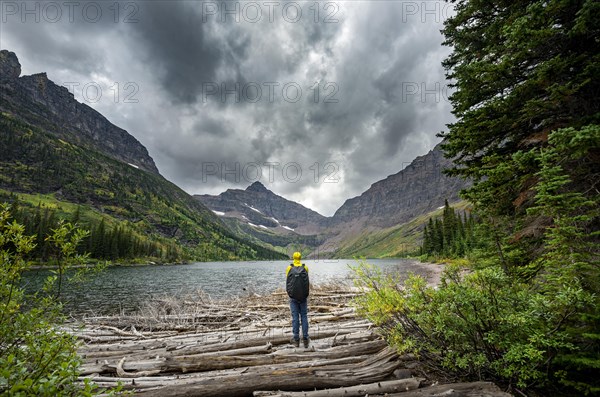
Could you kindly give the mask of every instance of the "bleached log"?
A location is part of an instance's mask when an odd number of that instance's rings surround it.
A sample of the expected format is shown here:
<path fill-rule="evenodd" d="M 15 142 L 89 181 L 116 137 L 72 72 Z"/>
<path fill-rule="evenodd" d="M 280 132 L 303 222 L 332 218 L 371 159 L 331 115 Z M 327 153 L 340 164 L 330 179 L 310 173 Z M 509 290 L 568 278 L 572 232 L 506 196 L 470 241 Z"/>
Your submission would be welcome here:
<path fill-rule="evenodd" d="M 117 375 L 122 378 L 128 378 L 143 377 L 155 375 L 161 372 L 161 370 L 160 369 L 144 371 L 140 371 L 135 373 L 129 373 L 123 370 L 123 364 L 127 357 L 123 357 L 119 362 L 117 365 L 116 370 Z"/>
<path fill-rule="evenodd" d="M 181 349 L 186 354 L 193 354 L 218 351 L 223 351 L 231 349 L 236 349 L 254 346 L 263 345 L 269 341 L 274 346 L 289 343 L 291 334 L 284 336 L 279 336 L 275 337 L 271 336 L 267 336 L 256 338 L 252 338 L 223 343 L 217 343 L 206 345 L 200 345 L 188 346 Z M 347 334 L 352 332 L 352 330 L 343 330 L 327 329 L 316 333 L 312 333 L 311 338 L 315 340 L 331 337 L 337 334 Z"/>
<path fill-rule="evenodd" d="M 229 351 L 235 349 L 234 343 L 225 344 L 221 343 L 217 340 L 203 341 L 204 337 L 201 335 L 183 342 L 179 341 L 172 341 L 166 337 L 162 342 L 156 342 L 148 344 L 115 344 L 107 345 L 103 348 L 98 346 L 88 347 L 81 347 L 79 351 L 82 357 L 87 361 L 91 361 L 95 359 L 108 359 L 111 357 L 121 357 L 125 355 L 138 358 L 149 356 L 172 354 L 180 355 L 193 353 L 198 351 L 202 352 L 215 351 Z M 267 344 L 271 343 L 268 337 L 257 340 L 249 337 L 248 341 L 253 341 L 252 346 L 245 346 L 251 348 L 256 348 L 256 352 L 264 349 Z M 281 343 L 288 343 L 289 337 L 283 337 Z M 248 354 L 241 351 L 235 354 Z"/>
<path fill-rule="evenodd" d="M 234 369 L 199 373 L 179 374 L 162 374 L 161 376 L 141 377 L 134 379 L 134 383 L 140 385 L 147 385 L 153 387 L 163 386 L 173 382 L 180 384 L 187 382 L 192 383 L 196 382 L 200 379 L 204 379 L 220 377 L 235 376 L 241 373 L 247 372 L 248 368 L 238 368 Z M 85 379 L 89 379 L 94 381 L 102 382 L 112 385 L 109 387 L 115 387 L 117 383 L 121 382 L 125 384 L 129 382 L 131 385 L 132 379 L 95 374 L 91 374 L 86 376 L 81 376 L 78 378 L 81 382 Z M 127 368 L 127 363 L 124 363 L 124 367 Z"/>
<path fill-rule="evenodd" d="M 144 337 L 144 335 L 137 331 L 134 326 L 131 326 L 131 331 L 125 331 L 120 329 L 116 327 L 105 325 L 98 325 L 96 328 L 100 330 L 110 331 L 111 332 L 118 335 L 125 336 L 140 337 Z"/>
<path fill-rule="evenodd" d="M 348 387 L 301 392 L 294 392 L 280 391 L 276 392 L 266 391 L 255 391 L 252 396 L 259 397 L 265 397 L 269 396 L 274 397 L 360 397 L 375 394 L 382 394 L 407 391 L 417 389 L 424 378 L 409 378 L 400 380 L 387 381 Z"/>
<path fill-rule="evenodd" d="M 272 389 L 303 390 L 353 386 L 362 383 L 369 383 L 381 381 L 391 374 L 398 364 L 392 362 L 393 357 L 389 355 L 378 355 L 379 361 L 366 359 L 365 362 L 370 362 L 368 374 L 363 367 L 364 362 L 354 364 L 312 367 L 288 368 L 265 366 L 258 371 L 249 371 L 238 375 L 214 378 L 205 378 L 193 383 L 177 384 L 170 385 L 154 389 L 140 390 L 135 393 L 141 396 L 217 396 L 244 396 L 251 395 L 253 391 L 258 390 Z"/>
<path fill-rule="evenodd" d="M 330 360 L 340 358 L 376 353 L 385 347 L 386 343 L 380 340 L 376 340 L 351 346 L 343 346 L 329 349 L 325 351 L 317 352 L 308 352 L 296 354 L 285 351 L 279 351 L 274 353 L 268 354 L 248 356 L 236 356 L 220 355 L 220 356 L 201 354 L 197 355 L 179 356 L 168 357 L 165 366 L 165 371 L 179 371 L 183 372 L 198 371 L 205 371 L 241 367 L 248 367 L 264 365 L 273 365 L 292 362 L 305 361 L 312 359 L 326 359 Z"/>
<path fill-rule="evenodd" d="M 395 393 L 387 395 L 390 397 L 462 397 L 512 397 L 512 395 L 503 391 L 492 382 L 473 382 L 469 383 L 461 383 L 445 384 L 426 387 L 416 390 L 403 393 Z"/>
<path fill-rule="evenodd" d="M 313 323 L 339 321 L 356 318 L 355 314 L 351 313 L 350 314 L 335 315 L 315 316 L 311 317 L 313 318 L 309 318 L 309 322 L 312 320 Z"/>
<path fill-rule="evenodd" d="M 148 371 L 155 371 L 161 369 L 165 360 L 164 358 L 149 360 L 130 361 L 124 362 L 125 356 L 119 361 L 114 360 L 110 362 L 106 360 L 102 362 L 94 363 L 86 363 L 80 366 L 80 375 L 103 374 L 118 374 L 117 370 L 120 363 L 122 370 L 141 372 Z"/>
<path fill-rule="evenodd" d="M 252 334 L 247 330 L 242 331 L 236 330 L 234 331 L 224 331 L 200 333 L 196 332 L 181 335 L 177 334 L 165 335 L 159 332 L 155 338 L 155 333 L 148 333 L 146 340 L 126 340 L 120 339 L 114 343 L 96 344 L 86 344 L 82 346 L 80 350 L 91 357 L 96 352 L 103 352 L 129 350 L 149 350 L 159 348 L 176 349 L 184 345 L 196 345 L 199 343 L 219 343 L 222 339 L 237 335 L 242 335 L 246 338 Z M 258 335 L 258 331 L 255 331 L 256 335 Z"/>
<path fill-rule="evenodd" d="M 332 347 L 351 344 L 364 342 L 378 338 L 380 337 L 372 331 L 362 331 L 343 335 L 336 335 L 333 339 L 331 343 Z"/>
<path fill-rule="evenodd" d="M 317 313 L 328 312 L 332 312 L 340 309 L 340 305 L 310 305 L 309 307 L 311 312 Z M 289 304 L 269 305 L 256 305 L 248 306 L 248 309 L 252 309 L 269 310 L 269 309 L 276 310 L 289 310 Z"/>

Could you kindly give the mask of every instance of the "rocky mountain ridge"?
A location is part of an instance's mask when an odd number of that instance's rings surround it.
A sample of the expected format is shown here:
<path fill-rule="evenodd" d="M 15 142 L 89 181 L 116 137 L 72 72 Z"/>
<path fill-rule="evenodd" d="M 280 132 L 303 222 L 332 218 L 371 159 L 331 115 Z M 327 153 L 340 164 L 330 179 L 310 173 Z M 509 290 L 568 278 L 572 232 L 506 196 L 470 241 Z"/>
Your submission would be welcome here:
<path fill-rule="evenodd" d="M 197 199 L 220 216 L 236 218 L 252 226 L 273 229 L 278 229 L 280 233 L 287 234 L 291 232 L 305 235 L 314 233 L 318 231 L 327 218 L 300 204 L 286 199 L 270 191 L 261 182 L 256 181 L 245 189 L 229 189 L 217 196 L 209 195 L 195 195 Z"/>
<path fill-rule="evenodd" d="M 462 179 L 446 176 L 443 171 L 451 166 L 452 161 L 444 157 L 439 143 L 435 148 L 424 155 L 416 157 L 407 167 L 395 174 L 372 184 L 370 188 L 359 196 L 349 199 L 335 212 L 328 225 L 334 227 L 350 223 L 354 224 L 358 222 L 384 228 L 407 222 L 415 217 L 429 212 L 443 205 L 445 199 L 454 202 L 459 200 L 458 193 L 469 184 Z"/>
<path fill-rule="evenodd" d="M 21 66 L 15 53 L 3 49 L 0 53 L 0 111 L 12 115 L 18 115 L 18 118 L 34 125 L 41 126 L 47 131 L 68 142 L 96 150 L 118 160 L 147 171 L 158 174 L 158 170 L 147 150 L 140 142 L 126 131 L 109 122 L 103 115 L 85 104 L 78 102 L 67 88 L 58 85 L 48 79 L 46 73 L 42 73 L 25 76 L 21 76 Z"/>
<path fill-rule="evenodd" d="M 273 234 L 288 235 L 292 232 L 304 236 L 311 236 L 313 255 L 335 255 L 336 250 L 347 249 L 347 245 L 359 236 L 369 239 L 367 235 L 392 228 L 434 211 L 443 206 L 446 199 L 450 202 L 459 202 L 459 191 L 469 186 L 468 182 L 460 179 L 446 176 L 442 171 L 451 165 L 451 160 L 444 157 L 439 144 L 426 154 L 415 158 L 406 168 L 375 183 L 359 196 L 347 200 L 335 213 L 332 217 L 325 217 L 297 203 L 288 200 L 272 192 L 259 182 L 255 182 L 246 189 L 230 189 L 217 196 L 207 195 L 194 196 L 224 219 L 234 218 L 240 223 L 255 229 L 252 234 L 259 239 L 266 239 L 273 245 Z M 285 240 L 287 244 L 294 243 L 294 238 Z M 302 244 L 306 244 L 307 240 L 302 238 Z"/>

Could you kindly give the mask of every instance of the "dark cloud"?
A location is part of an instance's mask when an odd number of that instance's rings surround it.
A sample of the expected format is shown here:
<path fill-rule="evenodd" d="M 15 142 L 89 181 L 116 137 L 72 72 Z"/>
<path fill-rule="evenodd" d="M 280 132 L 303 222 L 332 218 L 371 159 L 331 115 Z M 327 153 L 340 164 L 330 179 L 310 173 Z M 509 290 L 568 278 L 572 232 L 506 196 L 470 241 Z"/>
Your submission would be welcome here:
<path fill-rule="evenodd" d="M 272 22 L 263 4 L 261 21 L 251 23 L 242 13 L 238 22 L 230 16 L 221 21 L 224 4 L 233 7 L 236 2 L 153 1 L 135 3 L 135 22 L 122 23 L 128 10 L 121 8 L 119 24 L 113 21 L 109 2 L 101 2 L 105 18 L 93 25 L 82 19 L 71 23 L 22 23 L 16 19 L 0 26 L 0 46 L 16 51 L 26 71 L 46 71 L 59 82 L 101 80 L 107 83 L 134 81 L 139 88 L 138 103 L 107 100 L 90 104 L 146 144 L 163 175 L 191 193 L 217 193 L 231 187 L 245 187 L 250 183 L 241 172 L 247 164 L 263 164 L 263 182 L 273 190 L 329 215 L 348 198 L 359 194 L 376 181 L 399 171 L 416 156 L 427 152 L 437 141 L 434 135 L 452 120 L 450 105 L 442 94 L 446 82 L 440 63 L 449 50 L 441 46 L 440 24 L 425 19 L 412 8 L 408 14 L 404 2 L 336 2 L 326 10 L 325 3 L 301 2 L 302 18 L 291 23 L 282 12 L 287 1 L 275 6 Z M 301 89 L 301 95 L 295 103 L 285 96 L 284 84 L 293 84 Z M 285 176 L 290 164 L 299 164 L 303 175 L 298 181 Z M 262 88 L 262 96 L 256 101 L 243 95 L 249 86 Z M 207 164 L 217 165 L 220 171 L 240 169 L 240 174 L 206 173 Z M 229 90 L 239 85 L 240 98 L 222 91 L 222 84 Z M 204 95 L 207 82 L 218 86 L 211 96 Z M 206 5 L 217 8 L 217 14 L 207 13 Z M 238 1 L 241 11 L 250 3 Z M 120 2 L 121 7 L 132 2 Z"/>
<path fill-rule="evenodd" d="M 223 60 L 223 52 L 207 33 L 207 25 L 203 23 L 202 16 L 194 6 L 195 2 L 179 1 L 149 1 L 140 3 L 140 23 L 129 24 L 139 46 L 143 49 L 143 53 L 138 53 L 143 61 L 147 63 L 156 74 L 165 91 L 176 101 L 187 103 L 195 102 L 202 89 L 203 83 L 215 81 L 216 72 Z"/>

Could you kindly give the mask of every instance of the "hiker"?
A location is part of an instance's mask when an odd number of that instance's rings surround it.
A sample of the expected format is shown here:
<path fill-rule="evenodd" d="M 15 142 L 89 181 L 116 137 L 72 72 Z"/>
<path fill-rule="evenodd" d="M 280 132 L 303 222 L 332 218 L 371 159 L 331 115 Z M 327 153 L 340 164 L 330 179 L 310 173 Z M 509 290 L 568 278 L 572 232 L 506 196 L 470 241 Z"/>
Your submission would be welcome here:
<path fill-rule="evenodd" d="M 293 263 L 288 266 L 286 272 L 286 290 L 289 297 L 292 320 L 292 325 L 293 337 L 291 342 L 295 347 L 299 347 L 299 322 L 302 321 L 302 327 L 303 343 L 305 348 L 309 348 L 308 321 L 307 314 L 308 306 L 309 284 L 308 268 L 301 262 L 301 252 L 294 252 L 293 257 Z"/>

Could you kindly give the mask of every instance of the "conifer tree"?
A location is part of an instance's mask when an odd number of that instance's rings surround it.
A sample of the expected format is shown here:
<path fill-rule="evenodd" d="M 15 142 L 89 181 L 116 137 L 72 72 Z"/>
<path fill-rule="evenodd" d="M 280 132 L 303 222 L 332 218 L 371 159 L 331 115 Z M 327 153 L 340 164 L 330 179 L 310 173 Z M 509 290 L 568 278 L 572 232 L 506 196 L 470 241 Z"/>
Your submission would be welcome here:
<path fill-rule="evenodd" d="M 600 125 L 600 39 L 600 2 L 593 0 L 531 0 L 518 2 L 467 0 L 455 2 L 455 14 L 446 21 L 443 32 L 453 51 L 443 64 L 455 90 L 450 98 L 457 121 L 449 126 L 449 131 L 440 135 L 444 137 L 443 149 L 455 165 L 448 174 L 471 178 L 475 182 L 464 196 L 476 205 L 477 215 L 494 241 L 487 255 L 489 266 L 502 266 L 503 272 L 517 282 L 526 282 L 540 301 L 550 296 L 566 302 L 564 307 L 548 307 L 548 317 L 566 315 L 552 332 L 559 333 L 568 331 L 563 340 L 573 344 L 572 351 L 547 351 L 546 370 L 550 377 L 556 376 L 585 393 L 600 392 L 598 377 L 588 375 L 598 368 L 598 317 L 589 313 L 597 313 L 600 288 L 585 268 L 593 267 L 597 276 L 597 248 L 599 241 L 598 189 Z M 555 368 L 554 357 L 570 357 L 570 366 Z M 584 297 L 596 297 L 591 306 Z M 474 222 L 469 219 L 469 230 Z"/>
<path fill-rule="evenodd" d="M 97 258 L 106 258 L 107 256 L 106 232 L 106 228 L 104 219 L 102 219 L 94 231 L 93 236 L 93 242 L 92 255 Z"/>

